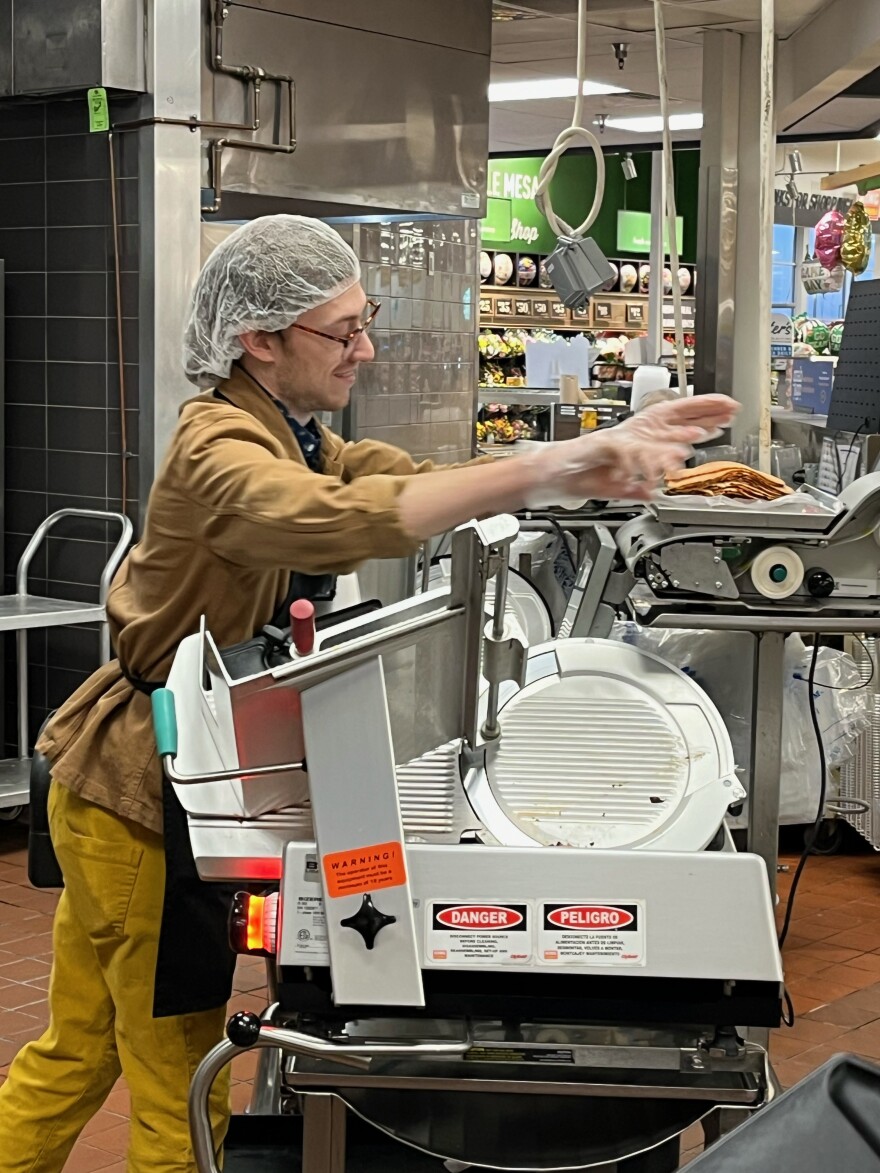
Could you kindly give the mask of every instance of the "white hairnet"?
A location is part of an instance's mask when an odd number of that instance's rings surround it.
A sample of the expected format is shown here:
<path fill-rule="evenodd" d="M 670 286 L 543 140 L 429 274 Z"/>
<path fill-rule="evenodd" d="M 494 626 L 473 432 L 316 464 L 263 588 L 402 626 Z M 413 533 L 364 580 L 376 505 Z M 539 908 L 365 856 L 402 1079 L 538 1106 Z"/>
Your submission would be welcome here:
<path fill-rule="evenodd" d="M 229 376 L 232 362 L 244 353 L 239 337 L 250 330 L 279 331 L 289 326 L 305 312 L 327 302 L 354 286 L 360 279 L 360 264 L 354 253 L 333 228 L 316 219 L 291 215 L 274 215 L 256 219 L 234 230 L 209 256 L 195 286 L 189 320 L 184 333 L 184 365 L 187 378 L 200 387 L 214 387 Z"/>

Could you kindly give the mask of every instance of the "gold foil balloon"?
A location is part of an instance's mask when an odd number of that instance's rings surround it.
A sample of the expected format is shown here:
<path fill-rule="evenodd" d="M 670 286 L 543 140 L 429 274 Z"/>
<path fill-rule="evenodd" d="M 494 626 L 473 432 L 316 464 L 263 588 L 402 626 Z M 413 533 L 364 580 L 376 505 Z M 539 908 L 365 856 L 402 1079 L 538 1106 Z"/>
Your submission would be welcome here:
<path fill-rule="evenodd" d="M 846 269 L 855 274 L 861 274 L 867 267 L 870 255 L 871 241 L 871 225 L 862 201 L 855 201 L 847 214 L 844 226 L 843 241 L 841 247 L 841 260 Z"/>

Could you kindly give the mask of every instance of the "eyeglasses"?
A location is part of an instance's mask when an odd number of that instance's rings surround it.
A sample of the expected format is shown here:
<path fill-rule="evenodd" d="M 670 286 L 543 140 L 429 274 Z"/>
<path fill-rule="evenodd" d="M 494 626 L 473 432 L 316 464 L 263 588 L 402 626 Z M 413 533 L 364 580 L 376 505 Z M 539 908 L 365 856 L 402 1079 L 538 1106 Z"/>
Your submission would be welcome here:
<path fill-rule="evenodd" d="M 344 352 L 351 352 L 362 335 L 368 332 L 381 307 L 381 303 L 368 300 L 367 305 L 371 311 L 367 317 L 358 328 L 343 336 L 334 335 L 305 326 L 298 323 L 292 323 L 290 328 L 296 329 L 342 344 Z"/>

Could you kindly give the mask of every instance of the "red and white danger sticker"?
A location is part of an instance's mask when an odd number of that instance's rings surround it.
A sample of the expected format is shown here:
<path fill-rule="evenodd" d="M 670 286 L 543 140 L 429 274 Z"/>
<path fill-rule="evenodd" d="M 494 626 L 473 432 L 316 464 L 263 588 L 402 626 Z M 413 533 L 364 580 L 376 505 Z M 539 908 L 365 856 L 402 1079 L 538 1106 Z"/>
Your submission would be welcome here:
<path fill-rule="evenodd" d="M 625 967 L 645 965 L 645 910 L 643 901 L 623 901 L 619 903 L 589 902 L 544 902 L 538 906 L 538 960 L 540 964 Z"/>
<path fill-rule="evenodd" d="M 426 953 L 428 962 L 437 965 L 471 966 L 509 964 L 527 964 L 533 957 L 532 913 L 528 905 L 524 903 L 428 901 L 426 911 Z"/>

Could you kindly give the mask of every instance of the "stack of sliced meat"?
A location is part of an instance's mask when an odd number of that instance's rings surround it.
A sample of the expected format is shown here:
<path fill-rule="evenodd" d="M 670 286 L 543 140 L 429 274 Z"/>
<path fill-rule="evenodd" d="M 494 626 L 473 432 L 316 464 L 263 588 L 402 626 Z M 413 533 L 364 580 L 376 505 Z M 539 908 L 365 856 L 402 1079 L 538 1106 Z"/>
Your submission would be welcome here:
<path fill-rule="evenodd" d="M 785 482 L 774 476 L 762 473 L 742 464 L 726 461 L 715 461 L 666 475 L 666 493 L 673 495 L 719 496 L 759 501 L 770 501 L 794 492 Z"/>

